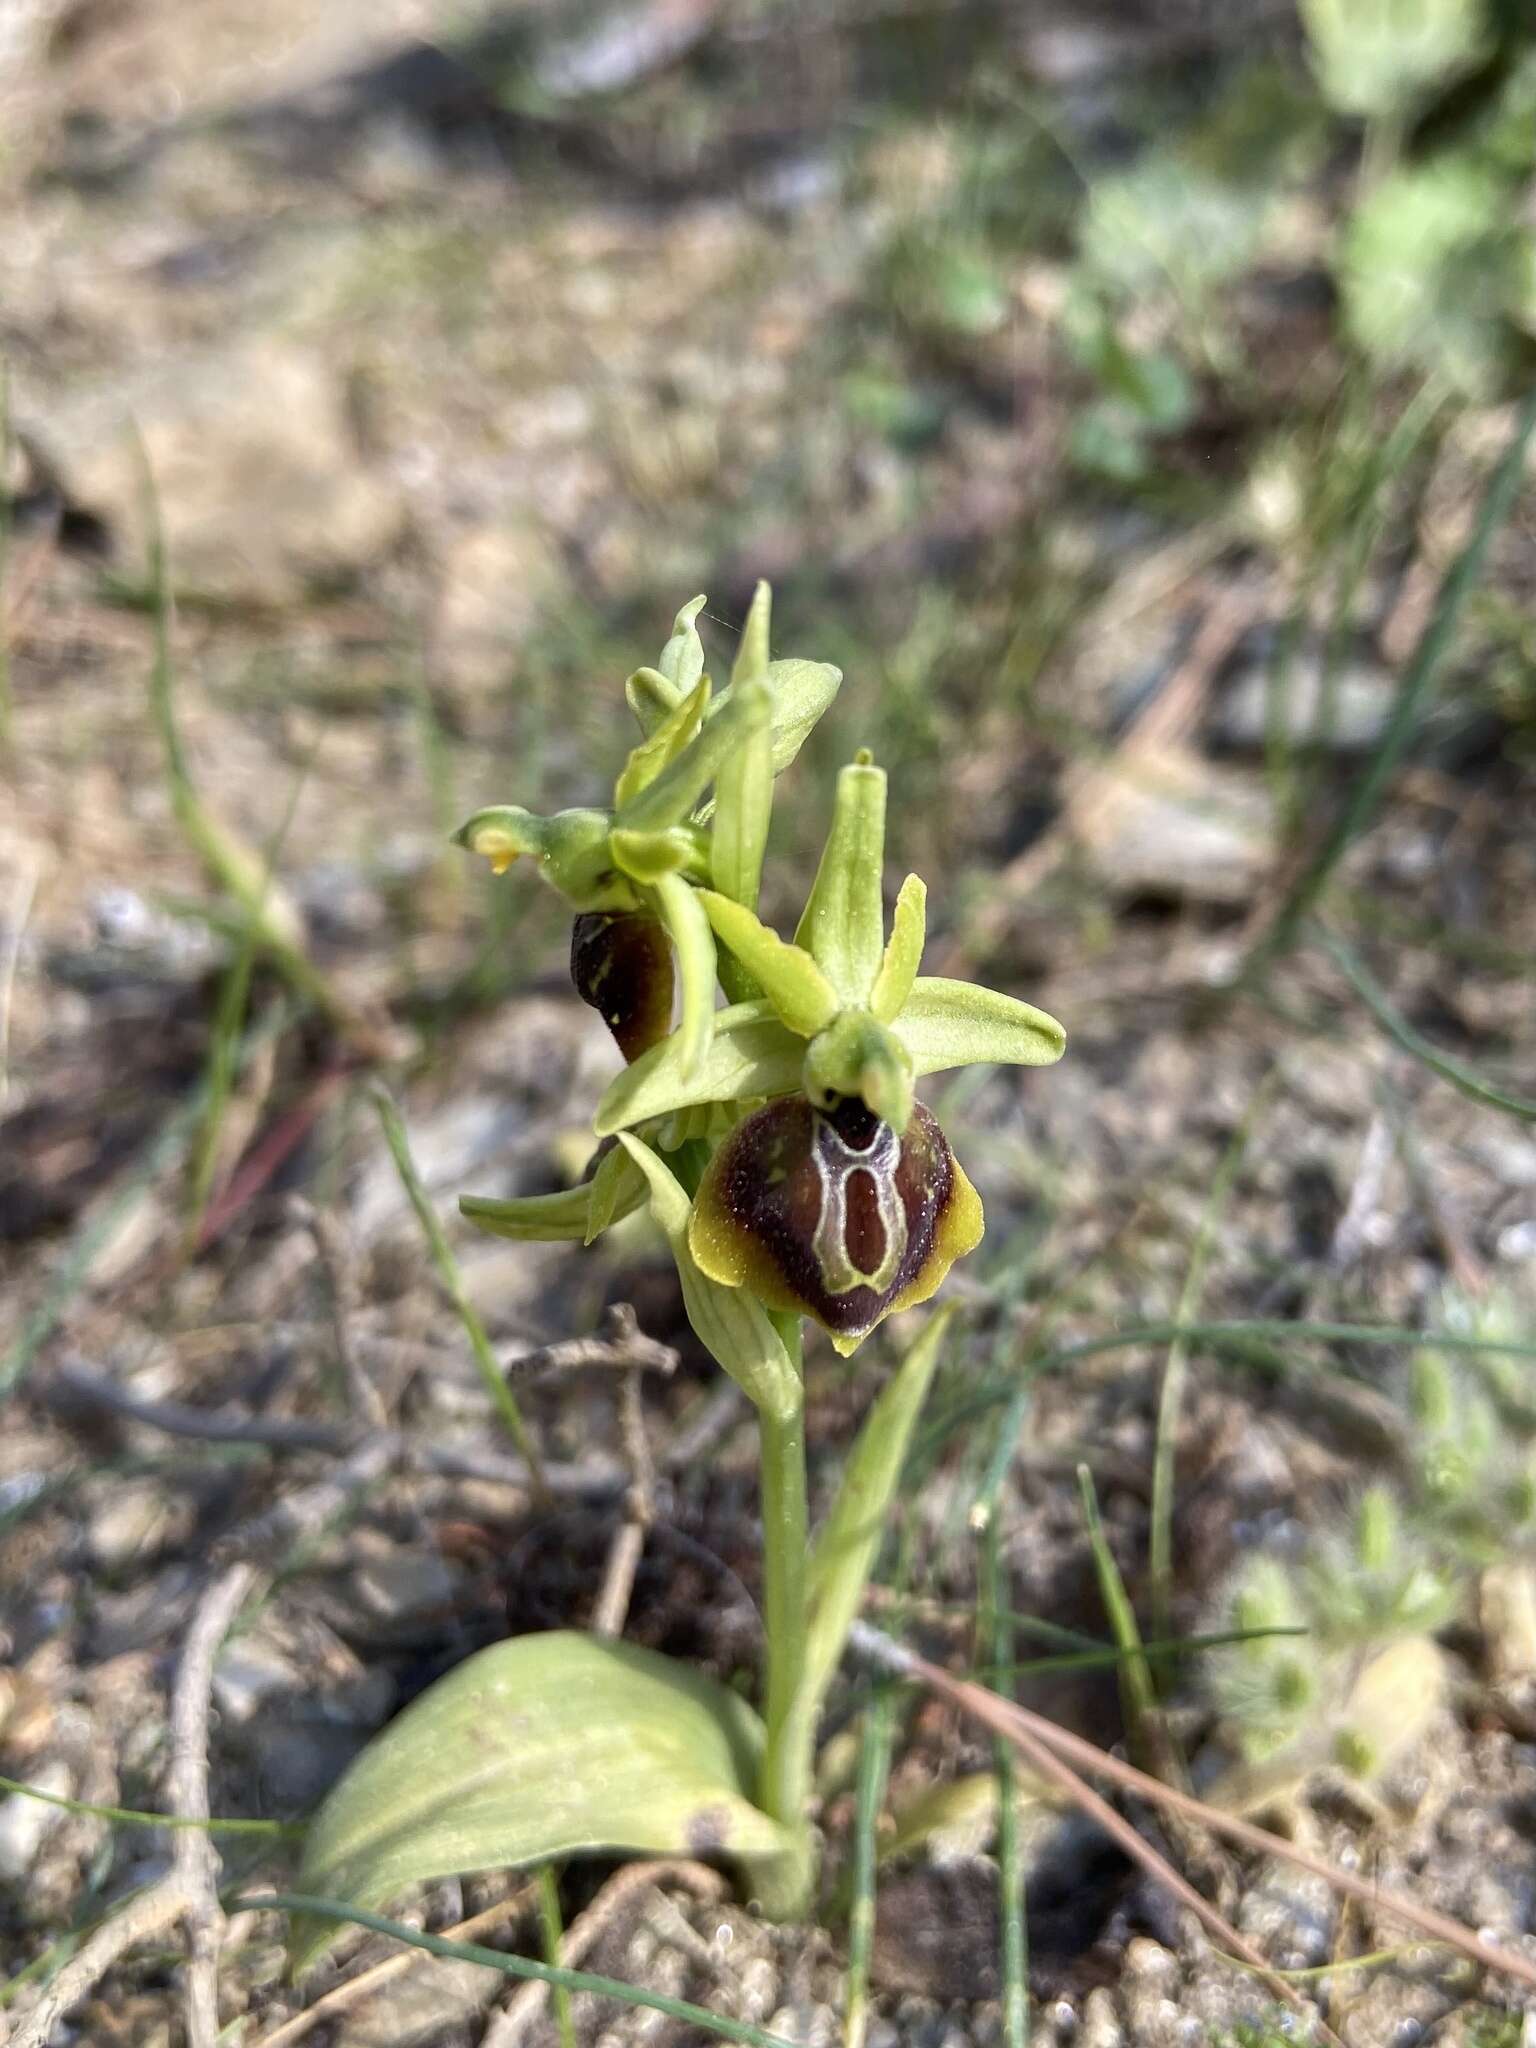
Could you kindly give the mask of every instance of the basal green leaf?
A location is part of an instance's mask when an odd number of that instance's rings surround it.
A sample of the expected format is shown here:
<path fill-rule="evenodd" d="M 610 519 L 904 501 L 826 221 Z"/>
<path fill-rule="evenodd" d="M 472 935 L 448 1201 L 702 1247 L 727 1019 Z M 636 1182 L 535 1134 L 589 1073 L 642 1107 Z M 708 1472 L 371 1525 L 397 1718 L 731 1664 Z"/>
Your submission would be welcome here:
<path fill-rule="evenodd" d="M 945 978 L 918 977 L 910 998 L 891 1028 L 912 1057 L 917 1075 L 978 1062 L 1046 1066 L 1060 1058 L 1065 1046 L 1065 1030 L 1055 1019 L 1030 1005 L 996 991 Z"/>
<path fill-rule="evenodd" d="M 838 1494 L 816 1540 L 809 1567 L 808 1588 L 811 1615 L 807 1641 L 805 1682 L 818 1702 L 835 1671 L 878 1553 L 913 1431 L 925 1399 L 954 1309 L 946 1307 L 932 1316 L 871 1409 L 846 1464 Z"/>
<path fill-rule="evenodd" d="M 370 1909 L 420 1882 L 599 1849 L 675 1855 L 719 1854 L 747 1867 L 773 1864 L 789 1848 L 789 1836 L 750 1801 L 763 1738 L 757 1717 L 741 1698 L 684 1665 L 626 1643 L 562 1631 L 519 1637 L 477 1653 L 424 1693 L 372 1742 L 327 1797 L 307 1832 L 300 1881 L 308 1892 Z M 335 1930 L 302 1920 L 292 1928 L 292 1955 L 298 1969 L 315 1960 Z"/>
<path fill-rule="evenodd" d="M 746 1288 L 721 1285 L 702 1272 L 693 1258 L 687 1234 L 692 1205 L 680 1183 L 655 1152 L 625 1131 L 619 1141 L 648 1179 L 652 1215 L 668 1241 L 676 1262 L 690 1324 L 700 1340 L 757 1407 L 783 1419 L 794 1413 L 801 1396 L 796 1368 L 762 1304 Z"/>
<path fill-rule="evenodd" d="M 715 933 L 761 987 L 786 1028 L 807 1039 L 826 1027 L 838 1012 L 838 994 L 807 951 L 782 940 L 746 906 L 716 891 L 700 890 L 699 899 Z"/>
<path fill-rule="evenodd" d="M 833 821 L 810 896 L 795 935 L 795 942 L 812 954 L 846 1005 L 865 1006 L 879 970 L 884 946 L 882 884 L 886 791 L 886 774 L 863 756 L 841 770 L 838 779 Z"/>
<path fill-rule="evenodd" d="M 904 880 L 895 905 L 891 934 L 869 1000 L 869 1008 L 880 1021 L 889 1024 L 900 1012 L 910 997 L 921 961 L 926 935 L 926 888 L 921 878 L 912 873 Z"/>
<path fill-rule="evenodd" d="M 695 687 L 630 754 L 615 786 L 615 807 L 621 809 L 650 785 L 696 736 L 702 724 L 710 692 L 709 678 L 701 674 Z"/>
<path fill-rule="evenodd" d="M 684 1074 L 677 1035 L 654 1047 L 615 1077 L 601 1100 L 593 1123 L 599 1137 L 701 1103 L 734 1101 L 789 1093 L 797 1087 L 806 1046 L 779 1022 L 767 1000 L 738 1004 L 716 1013 L 711 1043 L 691 1076 Z"/>

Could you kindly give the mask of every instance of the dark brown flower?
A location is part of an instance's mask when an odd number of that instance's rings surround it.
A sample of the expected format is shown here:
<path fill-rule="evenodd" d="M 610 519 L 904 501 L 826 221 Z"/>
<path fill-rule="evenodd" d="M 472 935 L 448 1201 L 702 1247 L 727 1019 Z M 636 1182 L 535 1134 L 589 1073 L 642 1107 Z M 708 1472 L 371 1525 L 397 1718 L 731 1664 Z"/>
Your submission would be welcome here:
<path fill-rule="evenodd" d="M 770 1308 L 810 1314 L 828 1330 L 839 1350 L 849 1352 L 889 1313 L 926 1300 L 936 1291 L 954 1260 L 974 1248 L 984 1228 L 979 1199 L 932 1114 L 918 1102 L 901 1137 L 854 1096 L 821 1110 L 801 1096 L 785 1096 L 748 1115 L 716 1150 L 698 1190 L 688 1236 L 694 1260 L 706 1275 L 727 1286 L 745 1286 Z"/>
<path fill-rule="evenodd" d="M 669 1034 L 673 1007 L 673 958 L 670 944 L 660 920 L 643 911 L 581 912 L 573 922 L 570 963 L 572 981 L 583 1000 L 602 1014 L 627 1062 L 632 1062 Z"/>

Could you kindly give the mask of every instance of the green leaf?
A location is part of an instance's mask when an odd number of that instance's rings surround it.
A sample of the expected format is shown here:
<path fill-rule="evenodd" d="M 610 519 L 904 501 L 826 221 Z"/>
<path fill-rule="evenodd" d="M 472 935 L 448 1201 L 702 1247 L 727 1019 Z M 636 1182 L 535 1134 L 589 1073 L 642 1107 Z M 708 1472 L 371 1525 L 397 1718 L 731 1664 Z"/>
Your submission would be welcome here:
<path fill-rule="evenodd" d="M 459 1200 L 460 1213 L 484 1231 L 510 1240 L 539 1242 L 576 1241 L 591 1243 L 597 1235 L 638 1208 L 645 1198 L 647 1183 L 626 1155 L 617 1146 L 604 1154 L 591 1178 L 574 1187 L 551 1194 L 509 1199 L 463 1196 Z"/>
<path fill-rule="evenodd" d="M 694 741 L 642 792 L 619 810 L 616 823 L 625 828 L 650 830 L 683 824 L 732 753 L 758 725 L 767 725 L 771 705 L 765 684 L 752 683 L 730 693 L 728 702 L 716 716 L 707 720 Z"/>
<path fill-rule="evenodd" d="M 475 1654 L 416 1700 L 368 1746 L 326 1799 L 308 1829 L 299 1883 L 307 1891 L 370 1909 L 416 1883 L 588 1851 L 625 1850 L 656 1854 L 723 1854 L 747 1867 L 771 1866 L 790 1849 L 790 1837 L 749 1798 L 763 1743 L 760 1722 L 742 1699 L 684 1665 L 623 1642 L 562 1631 L 518 1637 Z M 291 1954 L 301 1970 L 327 1946 L 333 1930 L 303 1918 L 292 1927 Z"/>
<path fill-rule="evenodd" d="M 880 1548 L 914 1428 L 923 1405 L 954 1310 L 948 1306 L 932 1315 L 869 1413 L 849 1457 L 836 1499 L 817 1537 L 809 1566 L 808 1587 L 810 1614 L 804 1681 L 818 1702 L 834 1674 Z"/>
<path fill-rule="evenodd" d="M 917 1076 L 954 1066 L 983 1063 L 1047 1066 L 1060 1058 L 1065 1046 L 1065 1030 L 1055 1019 L 1030 1005 L 996 991 L 945 978 L 919 977 L 914 983 L 911 998 L 891 1027 L 911 1056 Z"/>
<path fill-rule="evenodd" d="M 785 1027 L 803 1038 L 810 1038 L 830 1024 L 839 1009 L 837 994 L 810 954 L 796 945 L 786 943 L 742 904 L 714 891 L 700 889 L 698 896 L 714 932 L 759 984 Z"/>
<path fill-rule="evenodd" d="M 882 1023 L 891 1023 L 909 1000 L 921 961 L 926 935 L 926 885 L 913 873 L 904 880 L 895 905 L 891 934 L 868 1002 L 872 1012 Z"/>
<path fill-rule="evenodd" d="M 621 809 L 655 781 L 658 775 L 677 758 L 696 736 L 702 724 L 710 692 L 709 678 L 701 674 L 694 689 L 684 697 L 656 728 L 632 750 L 615 786 L 615 807 Z"/>
<path fill-rule="evenodd" d="M 758 579 L 741 635 L 730 679 L 731 686 L 766 677 L 770 656 L 771 591 L 766 580 Z"/>
<path fill-rule="evenodd" d="M 737 1004 L 716 1014 L 710 1046 L 690 1077 L 684 1074 L 676 1035 L 651 1049 L 617 1075 L 601 1099 L 594 1121 L 594 1130 L 601 1137 L 696 1104 L 745 1100 L 788 1093 L 798 1086 L 805 1050 L 804 1043 L 784 1028 L 766 1000 Z"/>
<path fill-rule="evenodd" d="M 885 938 L 882 893 L 886 776 L 865 755 L 840 770 L 833 821 L 810 896 L 795 935 L 796 943 L 811 953 L 846 1004 L 865 1006 L 881 964 Z"/>
<path fill-rule="evenodd" d="M 1335 111 L 1374 120 L 1396 121 L 1408 116 L 1425 93 L 1442 90 L 1478 62 L 1489 42 L 1490 12 L 1483 0 L 1300 0 L 1300 12 L 1311 47 L 1312 62 L 1323 94 Z"/>
<path fill-rule="evenodd" d="M 652 884 L 661 917 L 672 941 L 677 961 L 681 1015 L 676 1037 L 681 1073 L 693 1079 L 709 1047 L 715 1020 L 716 956 L 710 925 L 695 890 L 675 874 L 663 874 Z"/>
<path fill-rule="evenodd" d="M 659 1155 L 625 1131 L 619 1141 L 648 1179 L 652 1216 L 667 1239 L 676 1262 L 690 1325 L 714 1358 L 759 1409 L 782 1420 L 796 1413 L 801 1395 L 797 1370 L 762 1304 L 745 1288 L 724 1286 L 705 1275 L 694 1261 L 687 1234 L 692 1206 L 685 1191 Z"/>
<path fill-rule="evenodd" d="M 773 775 L 770 734 L 766 725 L 756 724 L 719 767 L 710 844 L 711 876 L 716 890 L 752 911 L 756 909 L 772 811 Z"/>

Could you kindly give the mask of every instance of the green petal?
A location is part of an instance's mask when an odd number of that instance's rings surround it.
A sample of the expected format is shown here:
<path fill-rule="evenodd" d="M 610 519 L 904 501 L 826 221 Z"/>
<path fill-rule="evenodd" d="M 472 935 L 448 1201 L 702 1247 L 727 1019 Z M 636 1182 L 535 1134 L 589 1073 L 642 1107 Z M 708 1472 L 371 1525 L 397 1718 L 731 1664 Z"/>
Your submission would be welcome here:
<path fill-rule="evenodd" d="M 696 738 L 646 789 L 619 810 L 616 822 L 624 828 L 650 830 L 683 824 L 733 752 L 760 725 L 767 725 L 770 707 L 766 686 L 756 682 L 731 693 L 730 701 L 720 713 L 706 721 Z"/>
<path fill-rule="evenodd" d="M 1063 1026 L 1041 1010 L 999 992 L 951 979 L 920 976 L 892 1029 L 911 1056 L 916 1075 L 974 1063 L 1002 1063 L 1044 1067 L 1060 1058 L 1066 1044 Z"/>
<path fill-rule="evenodd" d="M 717 936 L 760 985 L 786 1028 L 808 1039 L 831 1023 L 839 1008 L 836 992 L 810 955 L 798 946 L 787 944 L 743 905 L 715 891 L 701 890 L 697 894 Z"/>
<path fill-rule="evenodd" d="M 675 874 L 665 874 L 656 879 L 653 892 L 676 954 L 681 1002 L 680 1024 L 676 1034 L 681 1069 L 686 1076 L 693 1076 L 708 1049 L 715 1018 L 716 953 L 709 922 L 698 900 L 698 892 Z"/>
<path fill-rule="evenodd" d="M 771 606 L 771 588 L 764 579 L 757 582 L 746 620 L 743 627 L 730 679 L 731 686 L 765 677 L 769 666 Z"/>
<path fill-rule="evenodd" d="M 467 1196 L 459 1198 L 460 1213 L 488 1233 L 518 1241 L 578 1241 L 589 1243 L 606 1228 L 633 1212 L 645 1198 L 647 1183 L 623 1149 L 613 1146 L 605 1152 L 592 1176 L 575 1187 L 552 1194 L 505 1200 Z"/>
<path fill-rule="evenodd" d="M 816 1106 L 830 1109 L 835 1098 L 855 1096 L 900 1135 L 906 1133 L 913 1105 L 913 1070 L 910 1054 L 893 1031 L 867 1011 L 849 1009 L 841 1012 L 830 1026 L 814 1038 L 807 1049 L 802 1074 L 803 1091 Z"/>
<path fill-rule="evenodd" d="M 709 677 L 701 675 L 696 686 L 630 754 L 615 786 L 615 808 L 621 810 L 653 782 L 682 752 L 697 734 L 703 721 L 710 692 Z"/>
<path fill-rule="evenodd" d="M 925 939 L 926 886 L 914 873 L 904 880 L 896 902 L 891 933 L 870 997 L 869 1007 L 881 1022 L 890 1023 L 898 1016 L 911 994 L 921 960 Z"/>
<path fill-rule="evenodd" d="M 839 773 L 833 821 L 811 894 L 795 935 L 796 942 L 812 954 L 846 1004 L 865 1007 L 880 967 L 884 945 L 882 879 L 887 776 L 863 755 Z"/>
<path fill-rule="evenodd" d="M 710 1045 L 691 1077 L 684 1075 L 676 1034 L 649 1051 L 613 1079 L 598 1107 L 593 1126 L 600 1137 L 699 1103 L 751 1100 L 792 1092 L 799 1086 L 805 1043 L 785 1029 L 766 1000 L 737 1005 L 717 1013 Z"/>
<path fill-rule="evenodd" d="M 667 1238 L 676 1262 L 690 1324 L 708 1350 L 759 1408 L 784 1420 L 793 1414 L 800 1399 L 798 1374 L 763 1305 L 743 1289 L 723 1286 L 708 1278 L 696 1265 L 687 1242 L 691 1203 L 679 1182 L 653 1150 L 624 1131 L 619 1142 L 647 1179 L 652 1216 Z"/>

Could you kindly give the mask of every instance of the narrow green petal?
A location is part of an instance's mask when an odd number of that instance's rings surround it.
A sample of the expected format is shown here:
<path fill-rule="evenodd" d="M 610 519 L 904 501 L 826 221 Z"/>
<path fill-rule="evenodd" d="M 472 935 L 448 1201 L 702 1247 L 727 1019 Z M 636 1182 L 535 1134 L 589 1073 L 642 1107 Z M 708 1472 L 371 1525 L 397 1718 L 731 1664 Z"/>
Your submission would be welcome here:
<path fill-rule="evenodd" d="M 887 776 L 863 754 L 839 773 L 833 820 L 809 900 L 795 935 L 796 943 L 811 953 L 846 1004 L 864 1008 L 879 970 L 884 946 L 882 880 Z"/>
<path fill-rule="evenodd" d="M 710 840 L 711 877 L 718 892 L 751 910 L 756 908 L 771 816 L 773 789 L 770 733 L 765 723 L 754 724 L 740 744 L 729 753 L 717 772 L 717 793 Z"/>
<path fill-rule="evenodd" d="M 814 1038 L 807 1049 L 802 1074 L 803 1091 L 816 1106 L 829 1109 L 838 1098 L 856 1097 L 902 1136 L 911 1118 L 913 1099 L 913 1069 L 910 1055 L 896 1034 L 867 1011 L 847 1009 Z"/>
<path fill-rule="evenodd" d="M 613 1079 L 598 1107 L 593 1126 L 600 1137 L 699 1103 L 743 1101 L 789 1093 L 798 1088 L 805 1051 L 805 1043 L 785 1029 L 766 1000 L 737 1005 L 717 1013 L 710 1045 L 691 1078 L 684 1076 L 676 1034 L 649 1051 Z"/>
<path fill-rule="evenodd" d="M 704 651 L 694 622 L 706 603 L 706 596 L 701 594 L 683 606 L 676 615 L 672 634 L 659 657 L 658 667 L 662 675 L 674 684 L 682 695 L 690 693 L 699 682 L 704 666 Z"/>
<path fill-rule="evenodd" d="M 1000 992 L 945 978 L 919 977 L 914 983 L 911 997 L 891 1027 L 911 1056 L 917 1075 L 977 1062 L 1045 1066 L 1060 1058 L 1065 1046 L 1065 1029 L 1046 1013 Z"/>
<path fill-rule="evenodd" d="M 760 985 L 784 1025 L 804 1039 L 812 1037 L 830 1023 L 839 1009 L 837 993 L 808 952 L 785 942 L 745 906 L 716 891 L 700 890 L 697 895 L 717 936 Z"/>
<path fill-rule="evenodd" d="M 548 1242 L 561 1241 L 592 1242 L 601 1232 L 637 1209 L 645 1198 L 647 1183 L 625 1153 L 616 1146 L 605 1152 L 591 1177 L 574 1187 L 552 1194 L 506 1200 L 469 1196 L 459 1198 L 460 1213 L 489 1234 L 520 1241 Z"/>
<path fill-rule="evenodd" d="M 756 682 L 731 693 L 729 703 L 715 717 L 708 719 L 695 739 L 646 789 L 619 810 L 616 821 L 625 828 L 649 830 L 683 824 L 731 755 L 758 726 L 767 724 L 770 706 L 766 686 Z"/>
<path fill-rule="evenodd" d="M 746 620 L 743 627 L 730 679 L 731 686 L 765 677 L 769 666 L 771 608 L 771 589 L 765 579 L 757 582 Z"/>
<path fill-rule="evenodd" d="M 910 873 L 903 883 L 895 905 L 891 934 L 870 997 L 870 1009 L 884 1023 L 893 1022 L 909 999 L 920 964 L 925 941 L 926 887 L 920 877 Z"/>
<path fill-rule="evenodd" d="M 710 925 L 694 889 L 676 874 L 663 874 L 653 884 L 656 901 L 676 954 L 681 1002 L 680 1024 L 676 1035 L 683 1075 L 693 1077 L 708 1049 L 714 1024 L 716 984 L 716 952 Z"/>
<path fill-rule="evenodd" d="M 668 1241 L 678 1268 L 688 1320 L 701 1341 L 757 1407 L 784 1420 L 794 1413 L 800 1399 L 798 1374 L 764 1307 L 745 1289 L 723 1286 L 707 1277 L 694 1262 L 687 1238 L 691 1207 L 687 1194 L 666 1165 L 652 1149 L 624 1131 L 619 1141 L 646 1178 L 652 1215 Z"/>
<path fill-rule="evenodd" d="M 615 808 L 621 810 L 651 784 L 682 752 L 697 734 L 703 721 L 710 692 L 709 677 L 701 675 L 694 689 L 684 697 L 659 725 L 631 751 L 615 786 Z"/>

